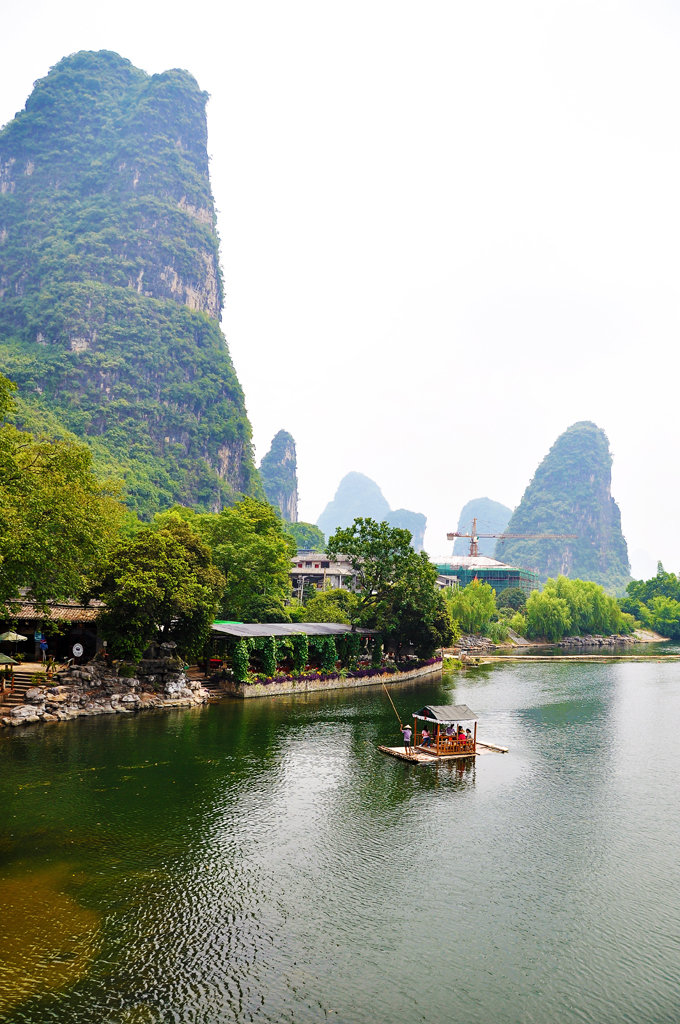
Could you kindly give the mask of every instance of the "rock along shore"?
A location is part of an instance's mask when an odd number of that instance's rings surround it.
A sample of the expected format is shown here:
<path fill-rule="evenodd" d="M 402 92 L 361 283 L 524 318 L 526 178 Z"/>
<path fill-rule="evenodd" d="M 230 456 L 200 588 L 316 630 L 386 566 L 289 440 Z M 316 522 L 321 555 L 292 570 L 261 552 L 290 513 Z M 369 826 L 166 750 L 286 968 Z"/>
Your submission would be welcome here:
<path fill-rule="evenodd" d="M 209 700 L 211 695 L 199 681 L 189 679 L 184 670 L 183 662 L 173 656 L 144 660 L 136 667 L 134 676 L 120 676 L 110 664 L 96 661 L 84 666 L 57 673 L 54 684 L 36 686 L 26 691 L 26 703 L 12 708 L 5 716 L 0 705 L 0 727 L 16 727 L 41 722 L 46 723 L 72 720 L 76 718 L 106 714 L 128 714 L 152 708 L 170 708 L 200 705 Z"/>

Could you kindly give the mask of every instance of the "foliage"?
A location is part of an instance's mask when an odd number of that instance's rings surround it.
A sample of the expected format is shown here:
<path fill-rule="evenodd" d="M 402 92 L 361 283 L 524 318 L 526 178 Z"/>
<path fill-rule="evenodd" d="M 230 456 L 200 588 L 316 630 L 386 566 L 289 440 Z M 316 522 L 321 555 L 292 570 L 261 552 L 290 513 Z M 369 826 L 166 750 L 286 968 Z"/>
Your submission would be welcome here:
<path fill-rule="evenodd" d="M 444 594 L 436 586 L 437 571 L 424 552 L 411 552 L 401 576 L 397 579 L 387 599 L 382 602 L 377 617 L 376 626 L 380 631 L 387 647 L 399 658 L 404 650 L 412 648 L 420 659 L 429 659 L 437 648 L 449 645 L 457 635 Z"/>
<path fill-rule="evenodd" d="M 238 638 L 235 643 L 231 655 L 231 667 L 234 678 L 237 682 L 245 682 L 248 676 L 250 655 L 250 643 L 248 638 Z"/>
<path fill-rule="evenodd" d="M 533 591 L 526 603 L 527 636 L 533 638 L 544 638 L 554 642 L 567 635 L 616 635 L 630 631 L 630 622 L 624 619 L 619 602 L 605 593 L 602 587 L 592 581 L 574 580 L 561 576 L 556 579 L 548 579 L 542 593 Z"/>
<path fill-rule="evenodd" d="M 224 579 L 212 562 L 209 550 L 187 523 L 178 518 L 160 525 L 143 527 L 132 539 L 124 540 L 111 554 L 96 592 L 105 602 L 106 608 L 101 618 L 102 630 L 113 656 L 137 661 L 151 642 L 174 641 L 183 657 L 198 655 L 208 638 Z"/>
<path fill-rule="evenodd" d="M 507 626 L 520 636 L 525 638 L 527 629 L 527 620 L 525 615 L 517 611 L 507 622 Z"/>
<path fill-rule="evenodd" d="M 220 601 L 220 613 L 225 619 L 256 622 L 271 621 L 290 621 L 284 605 L 290 598 L 291 589 L 289 572 L 294 548 L 291 539 L 284 533 L 281 519 L 269 504 L 252 498 L 243 498 L 233 508 L 225 509 L 217 515 L 201 514 L 194 517 L 196 528 L 211 550 L 214 562 L 224 576 L 225 584 Z"/>
<path fill-rule="evenodd" d="M 352 621 L 380 630 L 387 645 L 398 654 L 406 647 L 414 647 L 419 656 L 426 657 L 438 647 L 450 643 L 453 633 L 453 626 L 445 601 L 436 586 L 436 570 L 424 552 L 416 553 L 411 546 L 410 531 L 358 517 L 350 527 L 338 530 L 329 540 L 327 550 L 331 557 L 345 556 L 356 576 L 357 601 L 353 612 L 349 612 Z"/>
<path fill-rule="evenodd" d="M 328 587 L 323 590 L 317 590 L 305 605 L 302 621 L 311 622 L 326 622 L 346 624 L 351 624 L 358 602 L 357 596 L 351 592 L 342 588 L 334 588 Z"/>
<path fill-rule="evenodd" d="M 614 635 L 622 632 L 623 624 L 621 609 L 616 599 L 607 595 L 601 586 L 590 581 L 571 580 L 561 576 L 556 579 L 548 580 L 543 592 L 563 599 L 567 602 L 571 623 L 570 630 L 577 635 Z"/>
<path fill-rule="evenodd" d="M 620 511 L 610 492 L 612 459 L 606 434 L 592 422 L 579 422 L 568 428 L 556 441 L 536 471 L 507 527 L 508 534 L 576 534 L 575 539 L 508 538 L 497 542 L 494 557 L 511 564 L 526 567 L 537 567 L 543 580 L 565 572 L 569 577 L 595 581 L 614 593 L 621 593 L 629 580 L 629 568 L 626 542 L 621 530 Z"/>
<path fill-rule="evenodd" d="M 348 669 L 351 671 L 355 670 L 357 666 L 357 662 L 361 647 L 361 637 L 359 633 L 351 632 L 336 638 L 336 646 L 342 668 Z"/>
<path fill-rule="evenodd" d="M 309 647 L 316 652 L 319 658 L 322 672 L 329 673 L 334 671 L 338 659 L 338 655 L 335 640 L 333 636 L 313 636 L 308 639 Z"/>
<path fill-rule="evenodd" d="M 378 637 L 374 637 L 371 648 L 371 668 L 380 668 L 382 663 L 383 649 L 382 641 Z"/>
<path fill-rule="evenodd" d="M 554 643 L 570 632 L 572 622 L 567 601 L 559 597 L 537 591 L 533 591 L 528 597 L 526 609 L 527 629 L 526 636 L 533 638 L 544 638 Z"/>
<path fill-rule="evenodd" d="M 448 587 L 445 594 L 447 604 L 452 618 L 464 633 L 485 634 L 496 610 L 495 599 L 495 592 L 489 584 L 474 579 L 468 586 L 457 590 Z"/>
<path fill-rule="evenodd" d="M 262 665 L 262 670 L 266 676 L 271 677 L 276 673 L 277 663 L 277 643 L 275 637 L 263 637 L 256 640 L 255 646 L 259 653 Z"/>
<path fill-rule="evenodd" d="M 337 559 L 341 554 L 349 562 L 356 576 L 356 589 L 358 593 L 358 601 L 355 615 L 358 620 L 366 617 L 368 613 L 376 611 L 379 605 L 388 600 L 395 585 L 403 576 L 413 552 L 410 545 L 411 537 L 409 531 L 391 527 L 386 522 L 378 523 L 371 519 L 356 518 L 350 527 L 338 529 L 328 542 L 327 551 L 330 557 Z"/>
<path fill-rule="evenodd" d="M 619 602 L 624 616 L 632 615 L 645 626 L 668 638 L 676 640 L 680 639 L 680 576 L 665 571 L 663 565 L 659 561 L 656 575 L 647 581 L 631 581 L 627 588 L 627 596 Z"/>
<path fill-rule="evenodd" d="M 293 664 L 293 671 L 298 674 L 303 671 L 309 659 L 309 641 L 305 634 L 297 635 L 292 638 L 293 654 L 292 660 Z"/>
<path fill-rule="evenodd" d="M 491 621 L 486 630 L 486 636 L 494 643 L 499 644 L 505 642 L 508 638 L 509 635 L 507 623 L 500 621 Z"/>
<path fill-rule="evenodd" d="M 4 422 L 0 429 L 0 607 L 17 598 L 21 587 L 27 588 L 30 597 L 43 607 L 48 600 L 78 597 L 86 588 L 91 577 L 97 573 L 99 564 L 115 542 L 122 519 L 122 508 L 113 489 L 98 483 L 93 471 L 91 453 L 71 435 L 58 438 L 46 436 L 36 437 Z M 0 375 L 0 420 L 12 412 L 14 385 Z"/>
<path fill-rule="evenodd" d="M 505 608 L 509 608 L 515 611 L 523 611 L 526 606 L 526 596 L 523 590 L 518 587 L 511 587 L 501 590 L 496 597 L 496 606 L 498 610 Z"/>
<path fill-rule="evenodd" d="M 316 525 L 305 522 L 285 523 L 285 531 L 295 540 L 296 550 L 322 551 L 325 547 L 325 538 L 323 532 Z"/>
<path fill-rule="evenodd" d="M 680 600 L 680 576 L 665 571 L 663 565 L 659 561 L 656 575 L 647 581 L 631 581 L 627 588 L 627 596 L 620 601 L 620 606 L 624 614 L 631 614 L 645 626 L 671 639 L 680 639 L 680 614 L 674 614 L 676 610 L 675 606 Z"/>

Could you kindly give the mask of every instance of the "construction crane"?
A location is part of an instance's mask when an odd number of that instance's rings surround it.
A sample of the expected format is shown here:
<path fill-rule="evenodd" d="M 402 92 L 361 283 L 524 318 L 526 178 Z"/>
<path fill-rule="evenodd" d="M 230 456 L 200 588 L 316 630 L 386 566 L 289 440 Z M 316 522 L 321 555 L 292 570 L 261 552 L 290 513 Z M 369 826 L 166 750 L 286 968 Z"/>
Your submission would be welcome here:
<path fill-rule="evenodd" d="M 555 534 L 551 533 L 537 534 L 501 533 L 477 533 L 477 519 L 473 518 L 471 533 L 463 533 L 458 531 L 447 533 L 447 540 L 452 540 L 456 538 L 470 538 L 470 544 L 469 557 L 479 557 L 478 543 L 480 538 L 515 539 L 577 539 L 578 535 L 572 534 Z"/>

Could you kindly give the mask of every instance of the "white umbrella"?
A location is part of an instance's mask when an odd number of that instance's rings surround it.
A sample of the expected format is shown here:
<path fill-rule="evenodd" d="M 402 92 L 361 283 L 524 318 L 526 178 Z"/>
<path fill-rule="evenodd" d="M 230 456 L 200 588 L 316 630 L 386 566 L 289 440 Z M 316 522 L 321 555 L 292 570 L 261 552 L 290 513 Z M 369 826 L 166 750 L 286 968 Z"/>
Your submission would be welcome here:
<path fill-rule="evenodd" d="M 0 634 L 0 642 L 8 641 L 16 643 L 24 641 L 28 638 L 13 631 L 8 631 Z"/>

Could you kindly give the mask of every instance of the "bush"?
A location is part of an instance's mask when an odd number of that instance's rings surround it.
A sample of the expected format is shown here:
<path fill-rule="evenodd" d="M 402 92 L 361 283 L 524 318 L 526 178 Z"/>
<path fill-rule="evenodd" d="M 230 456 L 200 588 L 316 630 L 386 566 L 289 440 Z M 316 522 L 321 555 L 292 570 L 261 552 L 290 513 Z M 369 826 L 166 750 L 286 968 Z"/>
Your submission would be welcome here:
<path fill-rule="evenodd" d="M 526 637 L 527 627 L 527 621 L 525 615 L 517 611 L 508 622 L 509 628 L 522 637 Z"/>
<path fill-rule="evenodd" d="M 502 643 L 508 639 L 508 628 L 505 622 L 497 621 L 491 621 L 486 631 L 486 636 L 495 643 Z"/>

